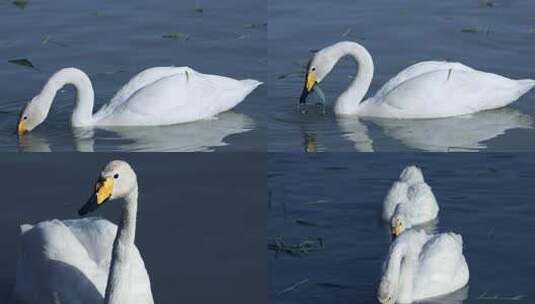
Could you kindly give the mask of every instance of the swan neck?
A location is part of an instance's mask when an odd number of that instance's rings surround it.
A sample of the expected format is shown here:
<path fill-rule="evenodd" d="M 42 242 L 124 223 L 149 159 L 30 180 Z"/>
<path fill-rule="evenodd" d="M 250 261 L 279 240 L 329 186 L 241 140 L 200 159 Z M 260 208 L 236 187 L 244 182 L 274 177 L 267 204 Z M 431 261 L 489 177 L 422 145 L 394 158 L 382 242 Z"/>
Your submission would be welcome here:
<path fill-rule="evenodd" d="M 368 51 L 360 44 L 353 42 L 342 42 L 339 46 L 339 51 L 338 60 L 343 57 L 349 56 L 355 60 L 358 67 L 356 75 L 348 87 L 338 98 L 335 108 L 336 114 L 354 114 L 358 111 L 360 103 L 366 95 L 373 79 L 374 67 L 373 59 Z"/>
<path fill-rule="evenodd" d="M 385 272 L 385 276 L 389 281 L 393 283 L 394 293 L 397 297 L 402 283 L 402 265 L 404 258 L 404 246 L 395 246 L 394 250 L 392 250 Z"/>
<path fill-rule="evenodd" d="M 112 252 L 112 257 L 109 276 L 105 294 L 105 304 L 115 304 L 124 303 L 129 293 L 129 287 L 126 279 L 128 278 L 131 266 L 130 262 L 131 258 L 130 256 L 133 251 L 136 231 L 136 223 L 138 199 L 138 191 L 137 187 L 126 197 L 118 227 L 117 233 Z"/>
<path fill-rule="evenodd" d="M 76 99 L 74 109 L 71 118 L 71 122 L 73 126 L 91 126 L 94 101 L 94 93 L 91 81 L 87 75 L 81 70 L 73 68 L 65 68 L 55 73 L 47 82 L 40 94 L 43 98 L 45 105 L 44 104 L 47 114 L 57 93 L 60 89 L 67 85 L 73 85 L 76 90 Z"/>

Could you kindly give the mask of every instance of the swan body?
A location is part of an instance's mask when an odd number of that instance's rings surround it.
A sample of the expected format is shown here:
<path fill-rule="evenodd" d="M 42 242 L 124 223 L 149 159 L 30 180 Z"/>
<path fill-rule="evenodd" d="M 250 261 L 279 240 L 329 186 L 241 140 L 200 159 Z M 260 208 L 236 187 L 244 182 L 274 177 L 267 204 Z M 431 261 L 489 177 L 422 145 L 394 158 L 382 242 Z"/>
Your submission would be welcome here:
<path fill-rule="evenodd" d="M 433 235 L 428 234 L 423 231 L 409 230 L 400 235 L 391 245 L 383 269 L 383 274 L 378 288 L 377 297 L 379 302 L 387 304 L 400 303 L 409 303 L 429 298 L 445 295 L 463 288 L 469 282 L 469 269 L 463 253 L 463 241 L 461 235 L 449 232 Z"/>
<path fill-rule="evenodd" d="M 82 216 L 113 199 L 124 198 L 122 216 L 117 226 L 104 219 L 94 218 L 87 218 L 72 220 L 52 220 L 39 223 L 34 226 L 22 225 L 20 238 L 22 246 L 17 264 L 16 281 L 14 289 L 15 303 L 48 304 L 64 303 L 81 304 L 98 303 L 113 304 L 130 303 L 153 304 L 150 281 L 142 258 L 134 243 L 136 225 L 137 203 L 137 182 L 135 174 L 127 163 L 120 161 L 112 161 L 105 167 L 95 188 L 95 193 L 79 212 Z"/>
<path fill-rule="evenodd" d="M 383 204 L 383 211 L 382 215 L 383 219 L 391 224 L 393 234 L 396 236 L 405 230 L 417 225 L 432 221 L 438 216 L 439 210 L 438 204 L 430 186 L 426 184 L 421 169 L 415 166 L 408 166 L 402 172 L 398 181 L 395 181 L 385 198 Z"/>
<path fill-rule="evenodd" d="M 84 218 L 73 220 L 54 220 L 41 222 L 35 225 L 23 225 L 20 240 L 22 247 L 17 266 L 15 292 L 18 303 L 68 303 L 79 304 L 103 302 L 111 261 L 111 253 L 118 226 L 104 219 L 98 218 Z M 132 270 L 129 278 L 135 303 L 153 303 L 149 278 L 143 261 L 137 247 L 133 246 L 131 250 L 132 264 Z"/>
<path fill-rule="evenodd" d="M 118 91 L 108 104 L 102 106 L 100 110 L 93 115 L 94 94 L 90 78 L 82 71 L 75 68 L 67 68 L 59 70 L 48 81 L 40 93 L 30 101 L 20 115 L 17 131 L 20 136 L 32 130 L 44 121 L 49 111 L 57 91 L 67 84 L 73 84 L 77 90 L 76 102 L 71 119 L 72 126 L 77 127 L 106 126 L 148 126 L 177 124 L 211 118 L 220 113 L 230 110 L 239 103 L 261 83 L 255 80 L 237 80 L 222 76 L 203 74 L 188 67 L 153 67 L 145 70 L 135 76 L 124 86 Z"/>
<path fill-rule="evenodd" d="M 359 68 L 358 74 L 347 90 L 339 96 L 335 106 L 335 113 L 341 115 L 355 115 L 373 117 L 408 119 L 438 118 L 469 114 L 481 111 L 503 107 L 515 101 L 535 86 L 535 80 L 530 79 L 514 80 L 495 74 L 476 70 L 460 63 L 433 61 L 421 62 L 408 67 L 387 82 L 375 95 L 363 101 L 373 78 L 374 66 L 372 58 L 368 51 L 358 43 L 346 41 L 325 48 L 316 53 L 309 65 L 301 102 L 305 102 L 307 94 L 333 69 L 337 61 L 346 56 L 350 56 L 357 61 Z"/>

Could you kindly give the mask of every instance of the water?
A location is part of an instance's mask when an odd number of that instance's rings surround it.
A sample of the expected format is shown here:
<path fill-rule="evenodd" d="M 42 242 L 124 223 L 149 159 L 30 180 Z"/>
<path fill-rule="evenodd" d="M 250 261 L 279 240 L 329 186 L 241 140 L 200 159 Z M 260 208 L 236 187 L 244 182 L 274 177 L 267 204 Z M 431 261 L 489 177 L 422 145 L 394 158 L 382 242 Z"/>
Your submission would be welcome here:
<path fill-rule="evenodd" d="M 95 130 L 91 132 L 72 129 L 69 125 L 74 99 L 74 90 L 70 88 L 62 90 L 57 97 L 47 121 L 21 142 L 13 135 L 20 110 L 30 98 L 37 94 L 51 74 L 63 67 L 72 66 L 83 69 L 92 79 L 96 96 L 95 109 L 108 102 L 115 92 L 134 75 L 146 68 L 156 66 L 189 66 L 203 73 L 223 75 L 239 79 L 250 78 L 265 81 L 267 56 L 266 43 L 266 4 L 264 0 L 239 0 L 217 1 L 213 0 L 159 1 L 61 1 L 29 1 L 24 10 L 7 1 L 0 1 L 0 19 L 3 25 L 0 30 L 0 119 L 0 151 L 7 151 L 254 151 L 265 150 L 264 134 L 267 90 L 265 86 L 259 87 L 231 112 L 221 116 L 216 120 L 164 127 Z M 28 58 L 37 69 L 8 63 L 8 59 Z M 188 39 L 167 39 L 162 36 L 178 32 L 188 35 Z"/>
<path fill-rule="evenodd" d="M 535 66 L 532 59 L 535 46 L 535 2 L 527 0 L 505 1 L 456 0 L 452 1 L 402 1 L 342 0 L 334 2 L 327 0 L 294 0 L 290 1 L 270 1 L 269 6 L 269 87 L 270 111 L 268 141 L 269 151 L 503 151 L 534 150 L 533 117 L 535 113 L 535 91 L 530 92 L 507 109 L 448 119 L 416 121 L 337 119 L 332 112 L 332 106 L 339 94 L 345 89 L 356 72 L 352 60 L 343 60 L 322 84 L 328 103 L 326 116 L 318 109 L 312 109 L 305 116 L 295 110 L 304 82 L 304 68 L 313 51 L 342 40 L 353 40 L 361 43 L 370 51 L 375 63 L 375 74 L 368 95 L 374 94 L 384 83 L 404 68 L 419 61 L 432 60 L 459 61 L 478 69 L 516 78 L 535 78 Z M 471 28 L 475 28 L 478 32 L 470 33 Z M 493 3 L 490 7 L 484 3 Z"/>
<path fill-rule="evenodd" d="M 459 232 L 464 238 L 464 253 L 470 269 L 470 278 L 465 303 L 506 303 L 510 297 L 523 296 L 516 303 L 530 303 L 534 301 L 533 278 L 535 271 L 533 238 L 535 209 L 533 202 L 533 186 L 535 182 L 535 161 L 530 154 L 426 154 L 418 153 L 384 154 L 361 154 L 331 153 L 302 156 L 295 154 L 270 154 L 269 167 L 269 182 L 271 193 L 267 238 L 282 237 L 289 242 L 297 243 L 307 238 L 323 238 L 325 248 L 302 257 L 270 253 L 269 263 L 270 275 L 270 292 L 272 303 L 376 303 L 375 296 L 383 262 L 389 246 L 389 233 L 379 219 L 383 200 L 392 183 L 406 165 L 415 164 L 422 168 L 427 182 L 432 187 L 440 207 L 438 230 Z M 440 303 L 458 303 L 459 293 L 436 301 Z M 286 290 L 296 284 L 298 288 Z M 494 301 L 487 298 L 499 297 Z"/>
<path fill-rule="evenodd" d="M 123 159 L 128 161 L 137 172 L 140 190 L 136 243 L 143 257 L 150 277 L 155 303 L 267 303 L 267 275 L 264 239 L 265 231 L 266 198 L 265 163 L 263 155 L 255 153 L 245 155 L 231 154 L 118 154 L 98 153 L 69 155 L 55 154 L 5 154 L 0 160 L 1 171 L 6 177 L 2 183 L 2 210 L 0 217 L 0 302 L 6 303 L 14 280 L 18 246 L 17 239 L 19 225 L 23 223 L 36 223 L 44 220 L 77 218 L 77 211 L 87 200 L 101 168 L 111 159 Z M 117 222 L 120 210 L 117 201 L 111 201 L 92 214 Z"/>

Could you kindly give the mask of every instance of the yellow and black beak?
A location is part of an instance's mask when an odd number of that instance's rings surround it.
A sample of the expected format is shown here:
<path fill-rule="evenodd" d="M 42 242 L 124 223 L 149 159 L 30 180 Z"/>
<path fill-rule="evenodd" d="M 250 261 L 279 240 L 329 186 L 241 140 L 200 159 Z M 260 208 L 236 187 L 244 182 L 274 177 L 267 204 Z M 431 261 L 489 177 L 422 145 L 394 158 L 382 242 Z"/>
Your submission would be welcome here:
<path fill-rule="evenodd" d="M 98 182 L 96 183 L 95 187 L 95 191 L 84 206 L 78 211 L 79 215 L 83 216 L 95 210 L 100 206 L 110 199 L 113 190 L 114 182 L 113 177 L 108 177 L 104 178 L 100 178 Z"/>
<path fill-rule="evenodd" d="M 317 78 L 316 71 L 307 69 L 307 73 L 305 77 L 305 82 L 304 86 L 299 102 L 300 104 L 304 104 L 306 103 L 306 99 L 310 92 L 312 92 L 317 83 Z"/>
<path fill-rule="evenodd" d="M 394 226 L 393 228 L 392 226 L 392 234 L 393 238 L 397 237 L 402 232 L 401 223 L 397 222 Z"/>
<path fill-rule="evenodd" d="M 17 125 L 16 133 L 18 136 L 22 136 L 27 133 L 28 133 L 27 123 L 25 119 L 23 119 L 22 112 L 21 115 L 20 114 L 19 119 Z"/>

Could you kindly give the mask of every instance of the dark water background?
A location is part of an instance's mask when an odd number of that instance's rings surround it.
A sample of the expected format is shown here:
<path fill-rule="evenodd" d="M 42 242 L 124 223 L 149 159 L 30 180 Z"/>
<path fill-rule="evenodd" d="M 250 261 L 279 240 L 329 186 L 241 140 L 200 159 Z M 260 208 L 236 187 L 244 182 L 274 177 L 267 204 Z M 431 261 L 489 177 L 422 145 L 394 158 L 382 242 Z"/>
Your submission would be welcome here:
<path fill-rule="evenodd" d="M 340 93 L 345 89 L 356 72 L 355 64 L 349 59 L 343 60 L 321 84 L 329 105 L 325 116 L 313 108 L 306 116 L 297 112 L 296 107 L 304 82 L 304 67 L 313 51 L 342 40 L 357 41 L 366 47 L 374 59 L 375 73 L 368 95 L 372 97 L 384 83 L 406 67 L 419 61 L 432 60 L 458 61 L 480 70 L 492 72 L 512 78 L 535 78 L 535 0 L 464 0 L 442 1 L 412 0 L 391 1 L 383 0 L 303 0 L 279 1 L 271 0 L 269 4 L 269 98 L 270 112 L 268 144 L 270 151 L 450 151 L 506 151 L 535 150 L 533 120 L 535 114 L 535 90 L 527 94 L 507 109 L 487 112 L 461 118 L 415 121 L 411 120 L 337 119 L 332 111 L 333 104 Z"/>
<path fill-rule="evenodd" d="M 136 243 L 143 257 L 150 277 L 155 303 L 267 303 L 267 275 L 264 239 L 266 206 L 265 156 L 255 153 L 245 155 L 231 154 L 111 154 L 103 153 L 81 154 L 40 154 L 23 155 L 7 154 L 0 158 L 0 170 L 5 177 L 2 181 L 2 211 L 0 217 L 0 302 L 5 303 L 14 281 L 19 225 L 23 223 L 34 223 L 55 218 L 62 219 L 77 218 L 77 210 L 85 203 L 102 168 L 108 161 L 115 159 L 126 159 L 137 173 L 140 190 Z M 94 213 L 117 223 L 120 207 L 113 201 Z"/>
<path fill-rule="evenodd" d="M 217 0 L 97 1 L 53 1 L 29 0 L 23 9 L 6 0 L 0 0 L 0 151 L 69 151 L 74 150 L 87 151 L 260 151 L 264 149 L 264 118 L 267 90 L 265 85 L 258 88 L 230 113 L 214 120 L 164 127 L 147 127 L 105 130 L 96 129 L 95 134 L 80 133 L 69 126 L 74 100 L 74 89 L 68 88 L 58 94 L 47 121 L 21 142 L 13 134 L 20 110 L 27 101 L 39 92 L 49 77 L 60 68 L 74 66 L 86 72 L 92 80 L 95 92 L 95 109 L 107 103 L 114 93 L 133 76 L 149 66 L 189 66 L 203 73 L 223 75 L 238 79 L 251 78 L 265 82 L 266 68 L 266 0 Z M 37 69 L 11 64 L 8 60 L 28 58 Z M 162 36 L 178 33 L 179 39 L 167 39 Z"/>
<path fill-rule="evenodd" d="M 427 183 L 432 187 L 440 208 L 438 232 L 454 231 L 461 234 L 464 241 L 464 253 L 470 270 L 469 295 L 465 303 L 533 303 L 535 296 L 533 285 L 535 270 L 533 235 L 535 228 L 535 206 L 533 202 L 535 179 L 535 159 L 529 154 L 385 154 L 363 154 L 332 153 L 309 155 L 277 153 L 269 156 L 269 182 L 271 193 L 268 227 L 268 239 L 279 237 L 292 244 L 297 244 L 307 238 L 323 238 L 324 248 L 301 257 L 269 251 L 270 293 L 272 303 L 376 303 L 375 296 L 382 265 L 389 246 L 389 236 L 379 219 L 384 196 L 405 166 L 415 164 L 422 167 Z M 450 296 L 437 303 L 455 302 Z M 286 288 L 298 285 L 293 291 Z M 510 300 L 519 295 L 518 301 Z"/>

